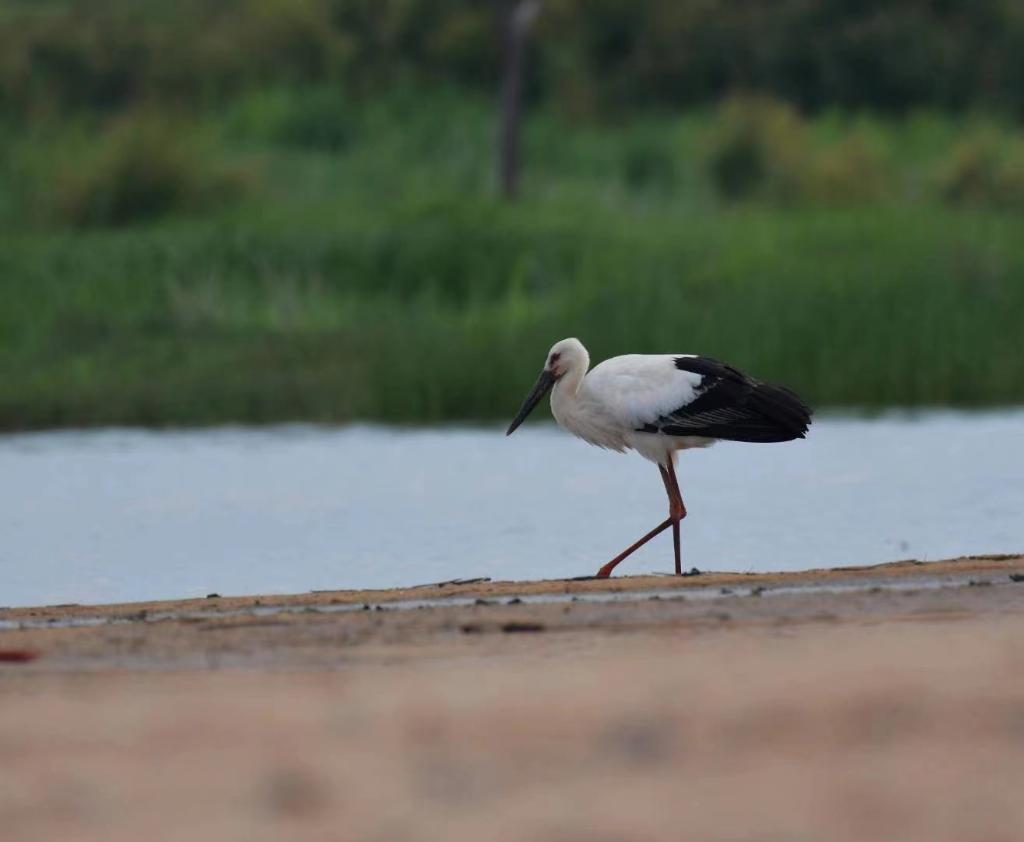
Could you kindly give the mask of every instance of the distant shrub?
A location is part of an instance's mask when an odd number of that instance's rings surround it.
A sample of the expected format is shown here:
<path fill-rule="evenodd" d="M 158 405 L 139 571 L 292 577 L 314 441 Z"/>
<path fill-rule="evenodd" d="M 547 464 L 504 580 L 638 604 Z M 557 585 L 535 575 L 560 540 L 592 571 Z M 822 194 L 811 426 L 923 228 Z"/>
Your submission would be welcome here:
<path fill-rule="evenodd" d="M 843 204 L 873 202 L 884 198 L 889 192 L 890 178 L 881 154 L 864 136 L 855 133 L 820 151 L 812 159 L 803 180 L 804 193 L 809 200 L 829 204 Z"/>
<path fill-rule="evenodd" d="M 352 39 L 333 24 L 329 0 L 226 0 L 216 3 L 186 0 L 170 4 L 144 0 L 62 0 L 58 3 L 25 3 L 18 0 L 0 0 L 0 110 L 20 115 L 44 113 L 48 115 L 79 111 L 124 111 L 154 103 L 200 105 L 223 102 L 227 97 L 267 82 L 292 83 L 340 76 L 352 51 Z"/>
<path fill-rule="evenodd" d="M 937 177 L 939 196 L 951 204 L 1003 207 L 1024 207 L 1024 144 L 1021 140 L 991 131 L 982 131 L 958 143 L 953 149 L 948 162 L 940 171 Z"/>
<path fill-rule="evenodd" d="M 797 198 L 801 192 L 802 171 L 807 155 L 806 133 L 802 119 L 790 106 L 766 98 L 745 96 L 727 99 L 721 107 L 710 138 L 707 165 L 710 177 L 717 192 L 728 200 L 767 198 L 785 201 Z"/>
<path fill-rule="evenodd" d="M 342 151 L 351 144 L 355 136 L 355 120 L 352 105 L 337 88 L 327 87 L 304 88 L 288 86 L 258 91 L 242 98 L 228 119 L 228 129 L 234 135 L 243 139 L 264 141 L 281 146 L 330 152 Z"/>
<path fill-rule="evenodd" d="M 157 115 L 124 117 L 52 176 L 52 205 L 47 211 L 59 221 L 76 225 L 116 225 L 155 218 L 169 213 L 217 204 L 235 197 L 245 184 L 240 174 L 217 170 L 204 158 L 185 128 Z"/>
<path fill-rule="evenodd" d="M 708 174 L 717 193 L 727 200 L 764 200 L 778 202 L 803 202 L 841 205 L 877 201 L 889 194 L 891 178 L 879 146 L 861 131 L 843 129 L 836 140 L 812 142 L 809 124 L 789 105 L 761 97 L 738 97 L 724 101 L 711 131 L 706 161 Z"/>
<path fill-rule="evenodd" d="M 309 95 L 297 97 L 275 130 L 276 139 L 284 144 L 302 148 L 316 149 L 332 152 L 341 151 L 349 145 L 354 135 L 353 119 L 347 104 L 338 92 L 327 89 L 319 89 Z"/>
<path fill-rule="evenodd" d="M 622 175 L 627 186 L 635 190 L 670 191 L 677 180 L 677 164 L 676 157 L 669 141 L 659 133 L 645 131 L 637 136 L 629 138 L 624 145 L 622 156 Z"/>

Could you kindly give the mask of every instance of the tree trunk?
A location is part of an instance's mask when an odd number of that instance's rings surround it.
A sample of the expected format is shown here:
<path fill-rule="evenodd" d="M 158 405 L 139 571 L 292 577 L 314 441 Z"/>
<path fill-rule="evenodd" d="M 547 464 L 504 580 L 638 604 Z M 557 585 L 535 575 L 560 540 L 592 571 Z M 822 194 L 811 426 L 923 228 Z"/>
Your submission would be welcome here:
<path fill-rule="evenodd" d="M 540 0 L 499 0 L 499 19 L 501 34 L 503 60 L 501 90 L 501 121 L 498 144 L 498 178 L 502 195 L 507 199 L 513 199 L 518 191 L 520 165 L 519 142 L 525 43 L 529 29 L 540 9 Z"/>

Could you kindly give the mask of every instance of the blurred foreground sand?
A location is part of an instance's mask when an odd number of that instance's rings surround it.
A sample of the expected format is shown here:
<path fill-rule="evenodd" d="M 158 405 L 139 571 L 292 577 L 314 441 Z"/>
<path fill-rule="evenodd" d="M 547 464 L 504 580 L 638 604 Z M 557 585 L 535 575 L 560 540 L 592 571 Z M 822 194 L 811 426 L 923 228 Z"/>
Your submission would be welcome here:
<path fill-rule="evenodd" d="M 457 586 L 402 592 L 221 599 L 161 605 L 0 610 L 0 623 L 26 626 L 0 631 L 0 650 L 40 652 L 31 664 L 0 664 L 0 840 L 539 840 L 721 840 L 731 842 L 797 842 L 801 840 L 1024 840 L 1024 584 L 1010 578 L 1024 569 L 1021 557 L 771 577 L 711 577 Z M 555 602 L 511 602 L 516 595 L 544 592 L 564 595 Z M 441 597 L 425 607 L 400 610 L 395 599 Z M 75 628 L 51 627 L 71 620 L 101 624 Z M 445 604 L 481 598 L 484 604 Z"/>

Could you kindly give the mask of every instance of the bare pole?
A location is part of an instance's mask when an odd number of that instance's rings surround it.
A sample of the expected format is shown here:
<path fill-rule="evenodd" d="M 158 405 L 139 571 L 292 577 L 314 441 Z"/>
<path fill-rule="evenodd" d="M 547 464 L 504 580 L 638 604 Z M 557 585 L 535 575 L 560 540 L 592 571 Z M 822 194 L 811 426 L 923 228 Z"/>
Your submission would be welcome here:
<path fill-rule="evenodd" d="M 524 55 L 527 34 L 541 7 L 541 0 L 499 0 L 499 21 L 502 42 L 501 121 L 498 146 L 498 178 L 502 194 L 507 199 L 515 199 L 518 189 L 520 164 L 519 143 Z"/>

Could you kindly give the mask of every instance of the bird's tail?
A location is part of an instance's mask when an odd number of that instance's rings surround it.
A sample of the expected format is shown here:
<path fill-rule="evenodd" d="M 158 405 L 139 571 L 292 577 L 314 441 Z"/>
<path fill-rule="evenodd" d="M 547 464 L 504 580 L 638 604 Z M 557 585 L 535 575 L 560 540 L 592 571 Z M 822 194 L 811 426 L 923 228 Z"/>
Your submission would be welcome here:
<path fill-rule="evenodd" d="M 768 442 L 782 442 L 805 437 L 811 422 L 812 410 L 792 391 L 780 385 L 757 382 L 749 398 L 749 406 L 756 411 L 763 423 L 758 425 L 759 436 L 755 441 Z"/>

